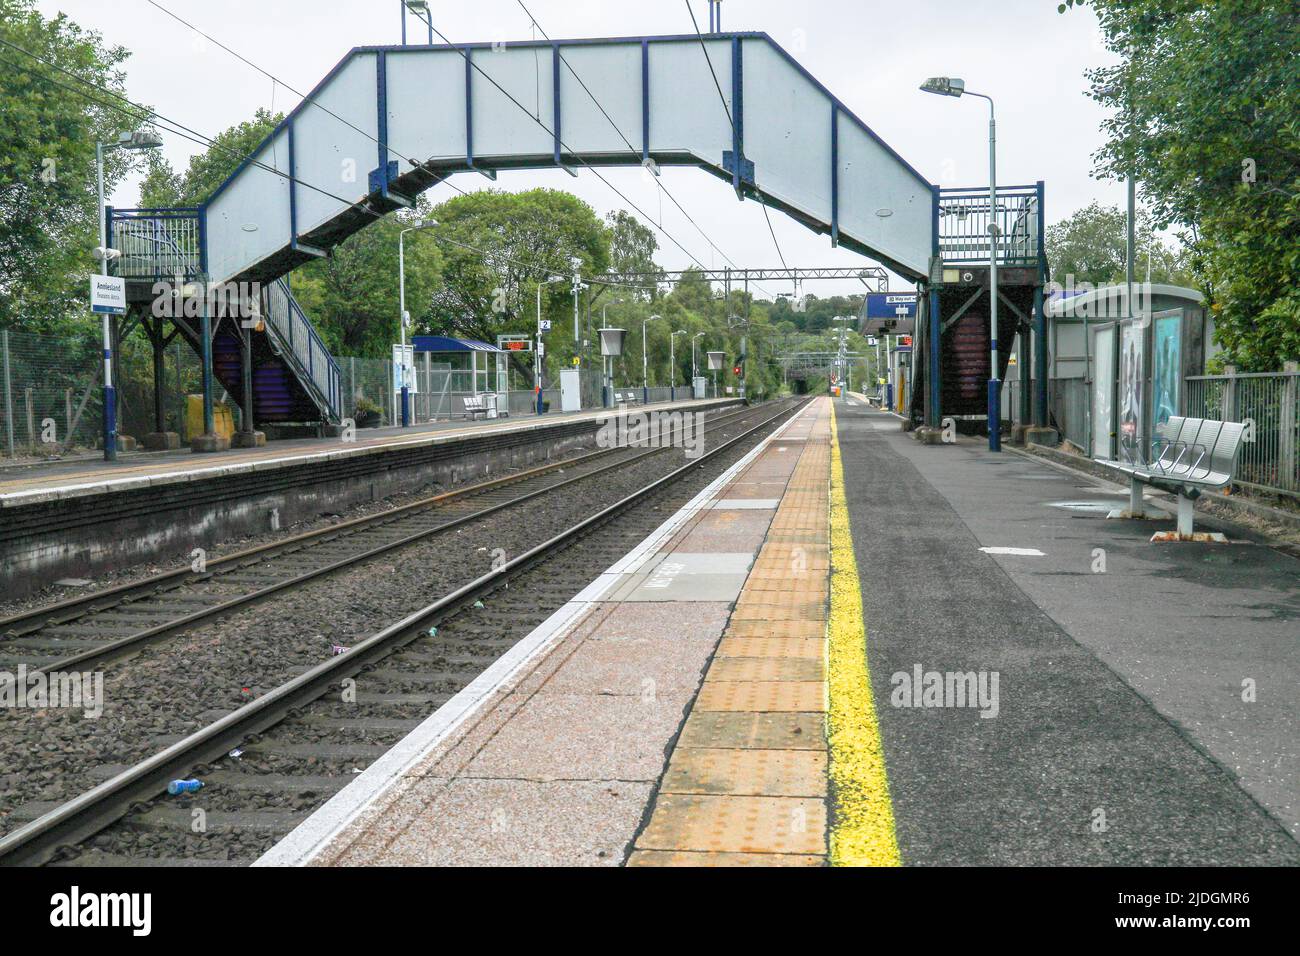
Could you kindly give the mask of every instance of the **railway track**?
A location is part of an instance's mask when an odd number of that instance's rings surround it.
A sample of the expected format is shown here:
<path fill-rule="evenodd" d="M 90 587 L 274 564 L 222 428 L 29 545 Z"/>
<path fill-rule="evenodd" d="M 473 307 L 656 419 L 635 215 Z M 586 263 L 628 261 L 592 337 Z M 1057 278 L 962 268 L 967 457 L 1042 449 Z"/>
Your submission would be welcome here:
<path fill-rule="evenodd" d="M 669 450 L 613 448 L 565 459 L 272 542 L 207 562 L 200 570 L 183 567 L 109 589 L 30 610 L 0 620 L 0 670 L 13 671 L 24 665 L 28 672 L 88 670 L 167 637 L 437 535 L 463 527 L 497 513 Z M 745 418 L 748 408 L 705 422 L 711 430 Z"/>
<path fill-rule="evenodd" d="M 0 839 L 0 864 L 117 865 L 249 864 L 475 677 L 590 580 L 594 569 L 606 568 L 663 521 L 665 512 L 655 504 L 674 492 L 689 496 L 803 403 L 761 410 L 761 420 L 692 461 L 355 645 L 349 651 L 312 668 L 127 769 L 105 767 L 105 781 L 77 798 L 50 809 Z M 194 796 L 159 798 L 168 780 L 193 773 L 205 781 L 204 789 Z M 337 692 L 345 678 L 356 679 L 356 700 L 343 701 Z"/>

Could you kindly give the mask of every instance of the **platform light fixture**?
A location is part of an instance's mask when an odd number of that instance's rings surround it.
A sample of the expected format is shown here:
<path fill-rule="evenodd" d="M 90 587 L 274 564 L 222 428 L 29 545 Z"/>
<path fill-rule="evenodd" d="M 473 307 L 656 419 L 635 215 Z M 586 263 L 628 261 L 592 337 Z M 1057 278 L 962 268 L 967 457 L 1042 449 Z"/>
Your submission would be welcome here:
<path fill-rule="evenodd" d="M 687 335 L 686 330 L 678 330 L 672 332 L 670 336 L 670 401 L 675 403 L 675 375 L 676 371 L 675 358 L 675 340 L 678 335 L 683 336 Z"/>
<path fill-rule="evenodd" d="M 403 428 L 410 427 L 410 414 L 408 372 L 406 361 L 406 331 L 411 319 L 405 305 L 404 239 L 407 233 L 435 227 L 439 224 L 435 218 L 415 219 L 411 225 L 399 232 L 399 278 L 400 374 L 400 421 Z"/>
<path fill-rule="evenodd" d="M 649 321 L 654 321 L 661 320 L 663 316 L 657 315 L 650 315 L 647 319 L 643 320 L 642 339 L 643 363 L 643 405 L 649 405 L 648 392 L 648 356 L 647 341 L 646 337 L 647 333 L 647 325 Z"/>
<path fill-rule="evenodd" d="M 999 379 L 998 328 L 998 239 L 996 185 L 996 123 L 994 100 L 989 96 L 967 90 L 963 79 L 947 77 L 930 77 L 919 87 L 923 92 L 954 97 L 969 95 L 987 100 L 990 108 L 989 131 L 989 223 L 990 249 L 990 375 L 988 383 L 988 445 L 990 451 L 1001 452 L 1000 431 L 1001 383 Z"/>
<path fill-rule="evenodd" d="M 565 276 L 553 275 L 543 281 L 539 281 L 537 287 L 537 313 L 536 342 L 534 355 L 535 377 L 535 391 L 536 411 L 539 416 L 544 413 L 542 382 L 542 371 L 544 363 L 544 349 L 542 341 L 542 322 L 541 299 L 542 290 L 545 285 L 560 283 L 566 281 Z"/>
<path fill-rule="evenodd" d="M 962 96 L 965 91 L 965 83 L 963 79 L 946 77 L 930 77 L 919 87 L 923 91 L 935 94 L 956 97 Z"/>
<path fill-rule="evenodd" d="M 412 14 L 426 23 L 428 30 L 428 45 L 433 46 L 433 28 L 431 14 L 427 0 L 401 0 L 402 6 L 402 46 L 407 45 L 406 19 L 408 14 Z"/>
<path fill-rule="evenodd" d="M 96 143 L 96 165 L 100 242 L 95 252 L 102 276 L 109 276 L 109 261 L 120 257 L 120 251 L 108 248 L 104 177 L 104 153 L 116 150 L 139 151 L 161 147 L 163 143 L 159 135 L 150 128 L 119 132 L 114 143 Z M 113 353 L 110 315 L 105 313 L 102 318 L 104 369 L 103 399 L 104 407 L 103 436 L 105 461 L 115 461 L 117 454 L 116 402 L 112 375 Z M 205 362 L 205 377 L 211 364 Z M 210 336 L 203 340 L 210 345 Z"/>

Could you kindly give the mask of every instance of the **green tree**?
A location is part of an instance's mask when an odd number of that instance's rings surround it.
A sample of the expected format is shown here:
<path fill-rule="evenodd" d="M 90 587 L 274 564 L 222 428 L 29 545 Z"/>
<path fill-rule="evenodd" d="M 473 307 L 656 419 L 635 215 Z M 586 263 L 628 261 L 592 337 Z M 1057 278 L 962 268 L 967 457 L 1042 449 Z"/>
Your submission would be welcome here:
<path fill-rule="evenodd" d="M 95 171 L 95 143 L 113 141 L 118 131 L 136 128 L 147 117 L 102 105 L 113 102 L 110 93 L 124 93 L 124 75 L 120 67 L 130 54 L 122 47 L 106 46 L 100 34 L 85 30 L 62 14 L 47 20 L 35 10 L 33 0 L 0 0 L 0 38 L 60 67 L 108 92 L 97 94 L 98 103 L 67 90 L 78 81 L 10 46 L 0 46 L 0 231 L 0 325 L 35 332 L 64 331 L 88 318 L 86 283 L 97 264 L 90 253 L 98 243 L 98 210 Z M 118 150 L 107 154 L 105 186 L 109 191 L 129 172 L 134 154 Z"/>
<path fill-rule="evenodd" d="M 567 277 L 573 273 L 572 259 L 577 259 L 584 277 L 604 272 L 609 268 L 610 234 L 591 208 L 574 195 L 552 189 L 538 189 L 517 193 L 489 190 L 453 197 L 430 210 L 439 224 L 433 232 L 442 254 L 442 285 L 433 293 L 431 310 L 414 318 L 421 331 L 492 341 L 501 333 L 531 333 L 536 326 L 535 305 L 538 284 L 552 276 Z M 571 323 L 573 305 L 570 283 L 565 281 L 543 286 L 544 314 L 555 320 L 557 330 Z M 571 336 L 549 336 L 550 356 L 563 363 L 574 353 Z M 517 366 L 518 371 L 531 371 L 530 364 Z"/>
<path fill-rule="evenodd" d="M 1072 275 L 1074 284 L 1090 283 L 1095 286 L 1123 282 L 1126 276 L 1127 214 L 1116 206 L 1103 206 L 1094 201 L 1065 220 L 1048 227 L 1045 241 L 1053 280 L 1065 285 Z M 1180 262 L 1180 252 L 1166 244 L 1156 235 L 1149 216 L 1144 210 L 1139 210 L 1135 231 L 1135 268 L 1138 281 L 1144 280 L 1149 272 L 1152 282 L 1186 285 L 1194 280 Z"/>
<path fill-rule="evenodd" d="M 1131 174 L 1138 180 L 1158 226 L 1180 225 L 1190 238 L 1190 263 L 1209 292 L 1218 337 L 1228 360 L 1250 370 L 1271 370 L 1300 352 L 1300 149 L 1300 23 L 1294 0 L 1091 0 L 1109 47 L 1120 62 L 1088 72 L 1094 99 L 1115 111 L 1103 127 L 1110 137 L 1097 156 L 1098 174 L 1118 179 Z"/>
<path fill-rule="evenodd" d="M 618 210 L 607 214 L 606 222 L 610 235 L 610 267 L 612 271 L 622 273 L 653 273 L 655 278 L 645 280 L 646 285 L 656 286 L 661 279 L 663 270 L 655 264 L 654 257 L 659 247 L 654 231 L 637 220 L 635 216 L 625 210 Z M 655 289 L 627 290 L 628 294 L 643 299 L 654 298 Z"/>

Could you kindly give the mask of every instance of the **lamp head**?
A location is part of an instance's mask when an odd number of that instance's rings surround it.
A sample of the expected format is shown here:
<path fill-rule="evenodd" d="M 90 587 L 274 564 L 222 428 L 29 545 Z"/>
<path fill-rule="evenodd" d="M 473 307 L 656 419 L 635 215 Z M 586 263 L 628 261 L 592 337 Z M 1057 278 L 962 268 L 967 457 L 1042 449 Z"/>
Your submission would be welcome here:
<path fill-rule="evenodd" d="M 938 95 L 961 97 L 965 91 L 965 83 L 963 79 L 947 77 L 930 77 L 919 87 L 922 91 Z"/>
<path fill-rule="evenodd" d="M 157 133 L 151 130 L 120 131 L 117 138 L 116 147 L 121 149 L 132 150 L 141 150 L 157 148 L 163 145 L 161 138 Z"/>

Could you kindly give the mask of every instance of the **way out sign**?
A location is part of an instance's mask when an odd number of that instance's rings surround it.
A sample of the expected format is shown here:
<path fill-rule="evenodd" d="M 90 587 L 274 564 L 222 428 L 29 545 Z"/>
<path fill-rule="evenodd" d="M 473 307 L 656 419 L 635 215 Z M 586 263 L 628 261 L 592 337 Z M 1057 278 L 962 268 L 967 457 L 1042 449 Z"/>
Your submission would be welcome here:
<path fill-rule="evenodd" d="M 127 313 L 126 278 L 96 275 L 91 277 L 91 311 L 96 314 L 113 314 L 122 315 Z"/>

